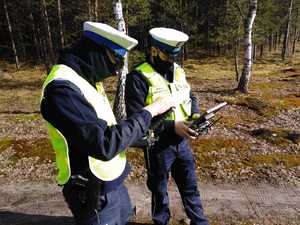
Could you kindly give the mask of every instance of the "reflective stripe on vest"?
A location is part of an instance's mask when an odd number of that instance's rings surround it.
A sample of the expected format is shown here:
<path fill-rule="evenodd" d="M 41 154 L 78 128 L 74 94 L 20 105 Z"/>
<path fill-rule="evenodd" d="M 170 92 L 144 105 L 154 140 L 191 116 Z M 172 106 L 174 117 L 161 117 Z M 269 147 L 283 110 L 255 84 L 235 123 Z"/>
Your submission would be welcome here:
<path fill-rule="evenodd" d="M 186 120 L 191 114 L 191 108 L 190 87 L 186 80 L 186 77 L 183 69 L 178 65 L 174 63 L 174 74 L 172 83 L 169 82 L 153 69 L 151 65 L 147 63 L 143 63 L 135 69 L 145 77 L 149 86 L 148 95 L 147 95 L 145 104 L 148 105 L 154 102 L 157 98 L 165 96 L 172 96 L 178 104 L 175 109 L 175 112 L 168 117 L 167 120 L 177 120 L 175 121 Z"/>
<path fill-rule="evenodd" d="M 116 124 L 116 120 L 113 113 L 101 82 L 97 84 L 97 90 L 93 87 L 84 79 L 68 66 L 62 65 L 55 65 L 46 79 L 43 85 L 42 94 L 42 99 L 46 87 L 51 81 L 60 79 L 69 81 L 79 88 L 87 101 L 91 104 L 95 111 L 98 118 L 105 120 L 109 126 Z M 71 172 L 69 157 L 68 143 L 62 133 L 47 121 L 47 126 L 52 145 L 56 154 L 56 163 L 58 170 L 58 174 L 56 178 L 59 184 L 65 184 L 68 180 L 70 178 Z M 126 159 L 125 150 L 117 155 L 112 159 L 108 161 L 102 161 L 89 156 L 88 158 L 90 170 L 95 176 L 104 181 L 110 181 L 119 177 L 125 169 L 126 163 Z"/>

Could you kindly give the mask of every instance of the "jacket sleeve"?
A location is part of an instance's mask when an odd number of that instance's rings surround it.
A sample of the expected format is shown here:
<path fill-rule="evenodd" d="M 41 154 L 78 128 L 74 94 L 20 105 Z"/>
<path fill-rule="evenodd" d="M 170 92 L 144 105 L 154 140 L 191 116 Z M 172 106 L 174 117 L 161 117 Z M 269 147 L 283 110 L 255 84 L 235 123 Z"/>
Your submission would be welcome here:
<path fill-rule="evenodd" d="M 145 79 L 142 75 L 135 71 L 133 71 L 127 75 L 125 91 L 125 96 L 126 108 L 127 116 L 130 116 L 137 112 L 141 110 L 145 105 L 146 98 L 148 94 L 149 85 L 148 85 L 146 80 Z M 175 135 L 174 122 L 175 121 L 164 121 L 156 130 L 157 135 Z M 156 123 L 159 119 L 160 120 L 163 115 L 162 113 L 162 115 L 154 117 L 152 120 L 152 124 Z"/>
<path fill-rule="evenodd" d="M 197 99 L 192 92 L 192 91 L 190 92 L 191 104 L 192 102 L 191 107 L 191 114 L 200 113 L 200 111 L 199 104 Z"/>
<path fill-rule="evenodd" d="M 140 109 L 134 113 L 126 120 L 124 120 L 116 125 L 108 126 L 105 120 L 99 119 L 93 108 L 86 100 L 77 87 L 70 85 L 70 81 L 67 86 L 65 81 L 52 81 L 47 87 L 44 93 L 44 97 L 41 103 L 41 112 L 44 118 L 60 131 L 66 138 L 70 146 L 74 146 L 83 153 L 102 160 L 110 160 L 118 153 L 125 150 L 131 144 L 144 135 L 150 124 L 151 120 L 151 115 L 148 111 Z"/>

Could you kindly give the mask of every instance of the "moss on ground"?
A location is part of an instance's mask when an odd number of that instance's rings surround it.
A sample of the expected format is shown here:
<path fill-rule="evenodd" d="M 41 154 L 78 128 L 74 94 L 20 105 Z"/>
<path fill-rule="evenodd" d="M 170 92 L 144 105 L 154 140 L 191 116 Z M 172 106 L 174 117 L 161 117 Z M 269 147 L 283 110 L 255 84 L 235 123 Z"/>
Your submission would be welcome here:
<path fill-rule="evenodd" d="M 294 93 L 296 94 L 292 94 L 282 97 L 280 97 L 277 102 L 278 102 L 279 107 L 282 109 L 287 109 L 300 107 L 300 96 L 299 92 L 298 94 Z"/>
<path fill-rule="evenodd" d="M 9 119 L 13 122 L 21 122 L 32 121 L 41 120 L 41 115 L 39 114 L 18 114 L 14 117 L 12 117 Z"/>
<path fill-rule="evenodd" d="M 200 138 L 195 141 L 192 142 L 192 145 L 196 152 L 205 152 L 218 151 L 222 149 L 230 149 L 234 148 L 237 149 L 244 150 L 248 147 L 247 146 L 242 140 L 238 139 L 231 139 L 219 137 L 214 137 L 216 138 Z"/>
<path fill-rule="evenodd" d="M 251 95 L 245 95 L 247 96 L 242 95 L 238 95 L 234 96 L 225 96 L 219 99 L 233 105 L 235 105 L 244 106 L 256 112 L 258 115 L 266 117 L 270 117 L 275 115 L 279 110 L 278 106 L 273 103 L 272 101 Z"/>
<path fill-rule="evenodd" d="M 0 152 L 10 148 L 14 153 L 10 158 L 13 162 L 17 162 L 19 159 L 23 158 L 38 157 L 41 163 L 45 162 L 54 161 L 55 157 L 54 150 L 53 150 L 49 139 L 45 138 L 41 138 L 33 140 L 28 140 L 24 139 L 20 140 L 5 139 L 0 141 Z"/>
<path fill-rule="evenodd" d="M 202 169 L 206 169 L 210 168 L 212 164 L 223 159 L 224 155 L 227 152 L 237 152 L 237 154 L 244 154 L 247 150 L 250 147 L 245 142 L 239 139 L 232 139 L 217 137 L 213 137 L 215 138 L 201 138 L 197 140 L 192 142 L 192 146 L 193 150 L 196 160 L 197 164 L 199 164 Z M 234 167 L 234 165 L 230 166 Z"/>
<path fill-rule="evenodd" d="M 8 138 L 9 139 L 4 139 L 0 140 L 0 153 L 8 148 L 13 144 L 13 140 Z"/>
<path fill-rule="evenodd" d="M 254 167 L 257 165 L 262 164 L 273 167 L 273 166 L 277 166 L 280 165 L 288 169 L 291 168 L 295 167 L 300 166 L 300 156 L 299 154 L 283 153 L 271 153 L 273 154 L 261 155 L 254 155 L 249 158 L 249 163 Z"/>
<path fill-rule="evenodd" d="M 277 82 L 279 81 L 273 82 L 275 81 L 270 82 L 266 82 L 259 80 L 258 81 L 250 83 L 250 89 L 255 92 L 263 92 L 265 94 L 273 93 L 274 95 L 274 89 L 278 89 L 282 88 L 283 85 L 282 82 Z"/>
<path fill-rule="evenodd" d="M 294 143 L 295 144 L 299 144 L 300 142 L 300 133 L 292 130 L 276 128 L 263 128 L 261 129 L 257 129 L 252 131 L 251 134 L 256 137 L 263 139 L 272 144 L 276 145 L 280 147 L 284 147 Z"/>
<path fill-rule="evenodd" d="M 300 107 L 300 94 L 293 93 L 295 94 L 289 94 L 285 96 L 272 97 L 268 96 L 260 96 L 250 95 L 242 96 L 244 95 L 223 96 L 217 100 L 220 101 L 225 101 L 232 105 L 237 105 L 241 106 L 246 107 L 254 111 L 257 115 L 262 116 L 268 118 L 275 116 L 282 110 L 287 110 Z M 255 120 L 259 120 L 258 116 L 254 121 L 250 117 L 246 116 L 244 121 L 254 122 Z M 227 121 L 230 126 L 236 123 L 228 118 L 224 120 Z"/>
<path fill-rule="evenodd" d="M 229 139 L 214 137 L 212 138 L 203 138 L 193 142 L 192 145 L 196 161 L 196 165 L 199 170 L 201 176 L 205 179 L 223 179 L 224 177 L 235 179 L 237 178 L 242 180 L 251 178 L 249 176 L 254 178 L 268 176 L 267 171 L 262 169 L 267 166 L 270 170 L 275 170 L 279 166 L 287 170 L 293 168 L 300 166 L 300 155 L 295 153 L 283 153 L 275 152 L 267 154 L 249 151 L 252 146 L 244 140 L 238 139 Z"/>

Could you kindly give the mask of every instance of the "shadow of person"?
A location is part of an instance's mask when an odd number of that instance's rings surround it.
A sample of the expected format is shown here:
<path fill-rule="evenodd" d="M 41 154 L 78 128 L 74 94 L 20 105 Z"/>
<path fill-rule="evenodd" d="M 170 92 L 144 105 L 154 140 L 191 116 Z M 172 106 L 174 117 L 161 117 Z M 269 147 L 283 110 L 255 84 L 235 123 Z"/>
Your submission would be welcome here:
<path fill-rule="evenodd" d="M 62 216 L 56 216 L 40 215 L 36 215 L 13 212 L 5 211 L 0 211 L 0 224 L 3 225 L 55 225 L 75 225 L 74 221 L 72 217 Z"/>
<path fill-rule="evenodd" d="M 4 211 L 0 211 L 0 225 L 75 225 L 75 223 L 72 217 L 64 216 L 57 216 L 41 215 L 27 214 L 15 212 Z M 150 223 L 128 222 L 126 225 L 153 225 Z"/>
<path fill-rule="evenodd" d="M 133 222 L 129 222 L 125 225 L 154 225 L 150 223 L 143 223 Z"/>

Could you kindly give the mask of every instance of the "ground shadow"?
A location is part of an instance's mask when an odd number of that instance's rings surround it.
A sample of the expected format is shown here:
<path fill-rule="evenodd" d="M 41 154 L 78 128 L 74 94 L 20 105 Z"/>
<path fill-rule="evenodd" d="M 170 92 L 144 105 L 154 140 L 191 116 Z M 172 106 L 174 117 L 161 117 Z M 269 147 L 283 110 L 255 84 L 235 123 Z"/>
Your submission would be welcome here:
<path fill-rule="evenodd" d="M 141 223 L 133 222 L 129 222 L 125 225 L 154 225 L 150 223 Z"/>
<path fill-rule="evenodd" d="M 0 211 L 0 224 L 3 225 L 75 225 L 74 221 L 72 217 L 62 216 L 56 216 L 40 215 L 36 215 L 13 212 L 5 211 Z M 148 223 L 144 223 L 130 222 L 126 224 L 129 225 L 151 225 Z"/>
<path fill-rule="evenodd" d="M 55 225 L 74 225 L 74 221 L 71 217 L 61 216 L 54 216 L 40 215 L 36 215 L 20 213 L 5 211 L 0 211 L 0 224 L 3 225 Z"/>

